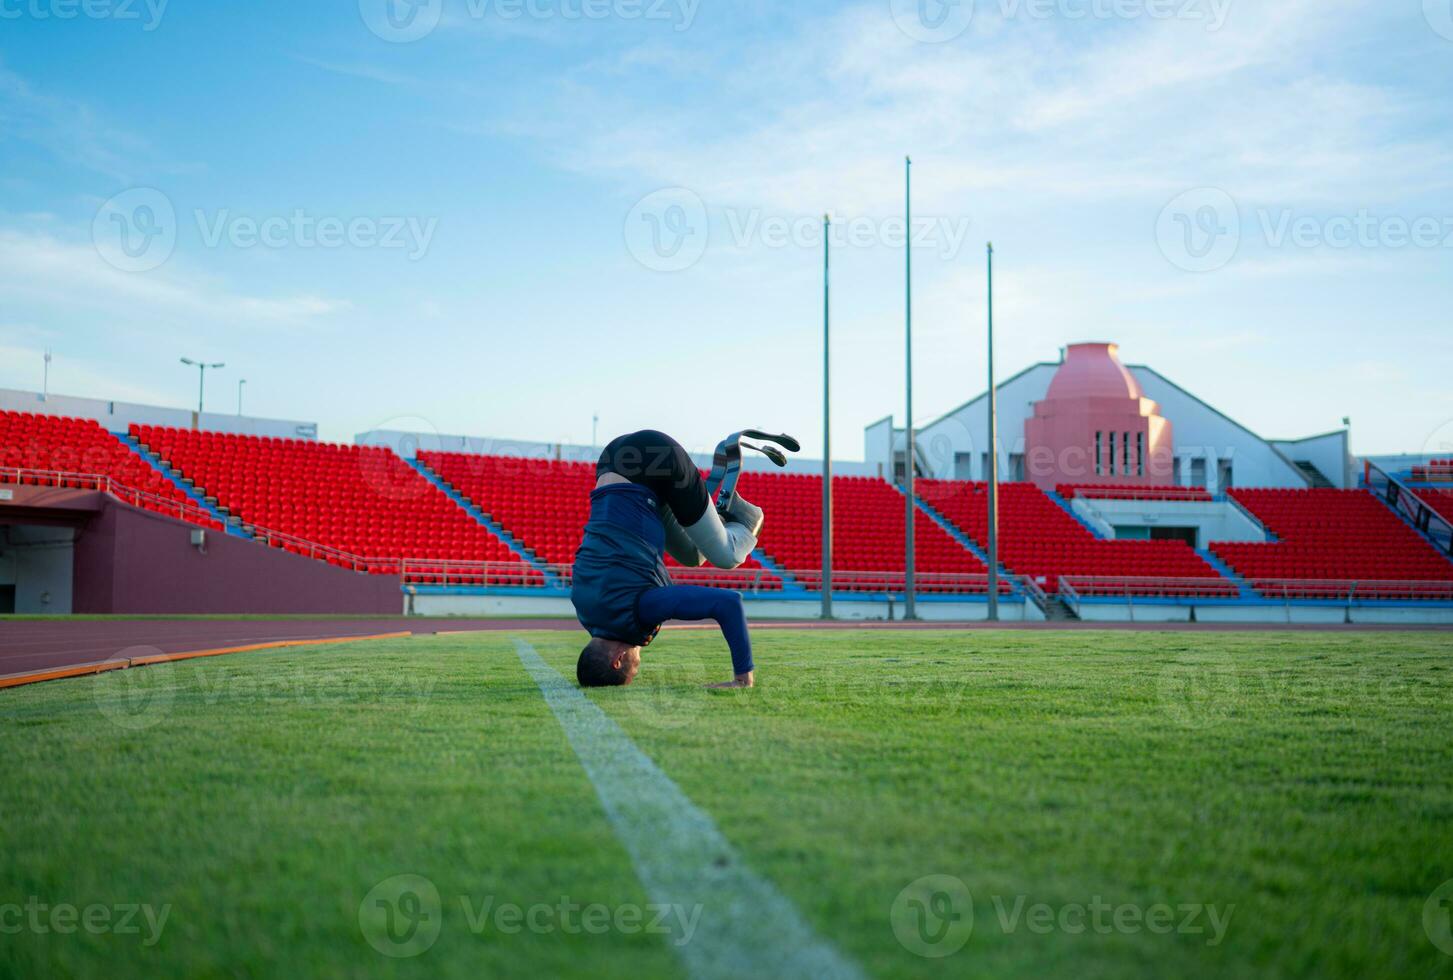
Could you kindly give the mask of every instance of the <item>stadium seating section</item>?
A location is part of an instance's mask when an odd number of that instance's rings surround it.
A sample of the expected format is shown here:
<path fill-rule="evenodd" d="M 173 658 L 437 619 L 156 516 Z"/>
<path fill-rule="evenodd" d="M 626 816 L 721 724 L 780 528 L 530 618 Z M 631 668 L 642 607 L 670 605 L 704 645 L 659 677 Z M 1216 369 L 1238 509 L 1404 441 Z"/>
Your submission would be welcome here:
<path fill-rule="evenodd" d="M 1209 502 L 1215 498 L 1202 487 L 1152 486 L 1139 486 L 1104 484 L 1060 484 L 1056 489 L 1060 496 L 1069 501 L 1076 496 L 1103 499 L 1152 500 L 1179 500 Z"/>
<path fill-rule="evenodd" d="M 1049 593 L 1058 591 L 1060 577 L 1079 576 L 1123 579 L 1116 591 L 1147 595 L 1235 596 L 1237 590 L 1183 541 L 1100 540 L 1034 484 L 1013 482 L 1000 484 L 1000 558 L 1009 571 L 1034 578 Z M 921 498 L 981 546 L 987 541 L 987 484 L 956 481 L 920 480 L 917 485 Z M 1180 580 L 1173 584 L 1155 584 L 1132 579 L 1163 578 Z"/>
<path fill-rule="evenodd" d="M 1445 520 L 1453 524 L 1453 488 L 1433 487 L 1429 488 L 1419 488 L 1415 491 L 1417 496 L 1426 503 Z"/>
<path fill-rule="evenodd" d="M 1313 489 L 1237 489 L 1230 490 L 1231 496 L 1256 517 L 1279 540 L 1271 543 L 1222 542 L 1211 545 L 1214 552 L 1266 595 L 1280 594 L 1280 587 L 1268 580 L 1330 580 L 1339 582 L 1430 581 L 1453 581 L 1453 563 L 1437 553 L 1432 546 L 1375 496 L 1365 490 Z M 1320 589 L 1308 586 L 1298 593 L 1306 597 L 1337 595 L 1342 589 L 1329 587 Z"/>
<path fill-rule="evenodd" d="M 407 561 L 412 582 L 540 586 L 548 579 L 422 473 L 388 449 L 133 425 L 129 435 L 158 462 L 191 481 L 196 492 L 266 544 L 382 574 L 398 574 Z M 1269 543 L 1216 542 L 1209 548 L 1253 588 L 1269 597 L 1332 598 L 1357 581 L 1362 595 L 1379 595 L 1375 582 L 1400 583 L 1381 598 L 1446 597 L 1453 563 L 1367 490 L 1236 488 L 1229 495 L 1277 537 Z M 1049 494 L 1028 483 L 1001 484 L 1001 560 L 1010 573 L 1031 578 L 1052 594 L 1067 577 L 1082 591 L 1172 597 L 1235 597 L 1239 587 L 1182 541 L 1101 540 Z M 593 464 L 425 451 L 418 461 L 562 580 L 580 542 L 596 474 Z M 187 493 L 94 420 L 0 411 L 0 481 L 87 487 L 103 476 L 141 506 L 221 529 Z M 738 570 L 682 569 L 669 559 L 676 580 L 758 591 L 783 589 L 783 572 L 808 589 L 820 588 L 822 482 L 820 476 L 748 470 L 739 489 L 769 515 L 759 544 L 766 566 L 752 558 Z M 834 587 L 848 592 L 900 591 L 904 585 L 905 499 L 893 486 L 877 478 L 834 478 Z M 977 555 L 926 514 L 918 514 L 915 537 L 920 592 L 984 592 L 987 570 Z M 921 500 L 981 549 L 988 543 L 986 484 L 922 479 L 915 484 Z M 1204 488 L 1066 484 L 1057 488 L 1061 497 L 1210 501 Z M 1453 519 L 1453 486 L 1419 486 L 1414 491 L 1443 515 Z M 1413 472 L 1417 483 L 1453 483 L 1453 460 L 1438 460 Z M 1419 597 L 1414 583 L 1441 583 Z"/>
<path fill-rule="evenodd" d="M 589 495 L 596 481 L 594 464 L 543 459 L 432 452 L 419 452 L 419 461 L 512 535 L 544 563 L 569 566 L 580 543 L 590 506 Z M 685 584 L 711 584 L 741 589 L 781 590 L 781 578 L 764 570 L 754 558 L 737 570 L 726 571 L 713 568 L 685 569 L 667 556 L 675 581 Z"/>
<path fill-rule="evenodd" d="M 45 478 L 32 474 L 23 478 L 23 483 L 61 485 L 75 487 L 90 486 L 91 482 L 78 479 L 83 475 L 108 477 L 119 486 L 142 493 L 132 501 L 150 510 L 181 516 L 180 506 L 191 501 L 185 493 L 152 466 L 125 447 L 116 437 L 93 420 L 28 413 L 2 411 L 0 415 L 0 467 L 74 475 L 69 479 Z M 220 530 L 220 524 L 189 508 L 188 520 Z"/>
<path fill-rule="evenodd" d="M 1411 471 L 1413 481 L 1420 482 L 1453 482 L 1453 459 L 1434 459 L 1426 466 L 1414 466 Z"/>
<path fill-rule="evenodd" d="M 244 528 L 279 532 L 355 556 L 378 560 L 368 570 L 382 574 L 398 574 L 401 559 L 516 563 L 520 560 L 504 543 L 455 504 L 450 498 L 388 449 L 132 425 L 131 432 L 145 448 L 192 479 L 199 491 L 242 520 Z M 544 578 L 534 570 L 487 576 L 491 584 L 539 584 Z M 308 549 L 290 541 L 278 545 L 304 554 Z M 345 561 L 330 556 L 329 561 L 342 565 Z M 483 584 L 483 572 L 474 579 Z"/>
<path fill-rule="evenodd" d="M 867 477 L 835 477 L 833 481 L 833 590 L 872 592 L 904 588 L 906 498 L 886 482 Z M 742 474 L 738 488 L 744 497 L 762 507 L 768 516 L 760 541 L 761 548 L 809 590 L 821 587 L 823 482 L 821 476 L 750 471 Z M 914 523 L 918 588 L 925 592 L 986 592 L 988 571 L 982 562 L 927 516 L 919 512 Z"/>

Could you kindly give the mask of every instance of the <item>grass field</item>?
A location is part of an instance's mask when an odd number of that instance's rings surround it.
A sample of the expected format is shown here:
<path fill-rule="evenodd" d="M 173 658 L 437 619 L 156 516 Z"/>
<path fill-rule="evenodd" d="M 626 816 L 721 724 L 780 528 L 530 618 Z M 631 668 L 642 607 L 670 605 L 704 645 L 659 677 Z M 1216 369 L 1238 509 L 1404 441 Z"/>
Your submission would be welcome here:
<path fill-rule="evenodd" d="M 1432 633 L 819 632 L 779 630 L 758 633 L 758 689 L 705 692 L 729 667 L 720 639 L 709 632 L 669 632 L 650 651 L 638 685 L 588 695 L 731 842 L 736 860 L 787 898 L 818 937 L 868 977 L 1453 976 L 1448 917 L 1453 868 L 1453 635 Z M 574 748 L 508 635 L 404 639 L 201 660 L 21 688 L 0 694 L 0 976 L 250 976 L 687 976 L 680 942 L 702 941 L 720 908 L 662 907 L 641 879 Z M 571 633 L 520 633 L 549 665 L 570 678 L 579 642 Z M 749 949 L 760 939 L 747 929 L 729 940 Z"/>

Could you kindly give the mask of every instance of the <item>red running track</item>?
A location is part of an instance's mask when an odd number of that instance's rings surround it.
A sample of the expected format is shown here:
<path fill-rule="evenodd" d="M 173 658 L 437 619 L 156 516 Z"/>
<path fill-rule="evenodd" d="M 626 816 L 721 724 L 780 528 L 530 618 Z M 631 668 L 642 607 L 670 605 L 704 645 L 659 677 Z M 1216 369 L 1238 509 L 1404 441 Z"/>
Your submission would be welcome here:
<path fill-rule="evenodd" d="M 119 659 L 276 642 L 372 635 L 401 632 L 431 634 L 442 631 L 549 629 L 580 628 L 574 620 L 498 619 L 412 619 L 381 617 L 356 619 L 333 618 L 260 620 L 236 619 L 152 619 L 0 621 L 0 676 Z"/>

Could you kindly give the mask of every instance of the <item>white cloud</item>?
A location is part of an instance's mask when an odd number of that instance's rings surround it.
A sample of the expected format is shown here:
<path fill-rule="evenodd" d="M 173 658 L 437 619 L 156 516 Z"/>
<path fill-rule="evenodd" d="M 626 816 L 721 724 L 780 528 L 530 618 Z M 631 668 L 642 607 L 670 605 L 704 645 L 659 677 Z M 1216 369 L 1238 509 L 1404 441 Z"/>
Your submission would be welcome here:
<path fill-rule="evenodd" d="M 189 275 L 175 268 L 179 261 L 146 274 L 125 273 L 108 265 L 92 247 L 62 241 L 52 235 L 0 229 L 0 287 L 13 295 L 38 299 L 58 309 L 103 311 L 110 317 L 138 322 L 159 316 L 185 316 L 199 318 L 203 326 L 299 326 L 315 323 L 348 308 L 348 303 L 319 296 L 262 297 L 242 295 L 197 275 Z"/>

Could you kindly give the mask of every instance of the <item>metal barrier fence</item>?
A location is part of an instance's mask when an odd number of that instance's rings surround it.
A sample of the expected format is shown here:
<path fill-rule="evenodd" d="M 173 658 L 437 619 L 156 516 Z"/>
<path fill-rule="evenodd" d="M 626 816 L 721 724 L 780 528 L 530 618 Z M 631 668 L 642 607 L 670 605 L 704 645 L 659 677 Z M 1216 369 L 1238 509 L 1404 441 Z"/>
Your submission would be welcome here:
<path fill-rule="evenodd" d="M 448 560 L 406 559 L 401 563 L 405 583 L 414 585 L 469 586 L 508 584 L 529 586 L 547 584 L 547 579 L 568 588 L 572 580 L 572 566 L 565 564 L 542 564 L 538 566 L 523 562 L 479 562 Z M 672 567 L 669 573 L 676 584 L 718 586 L 754 594 L 781 593 L 784 587 L 784 575 L 765 568 L 742 568 L 730 570 Z M 833 591 L 899 592 L 904 590 L 906 577 L 903 571 L 844 571 L 835 569 L 833 573 Z M 955 594 L 987 594 L 987 574 L 919 572 L 915 576 L 916 588 L 928 593 Z M 821 569 L 808 570 L 785 570 L 785 576 L 811 592 L 821 587 Z M 1000 582 L 1001 593 L 1013 591 L 1010 582 Z"/>
<path fill-rule="evenodd" d="M 1396 581 L 1313 579 L 1251 578 L 1246 580 L 1249 587 L 1265 600 L 1286 602 L 1312 600 L 1349 603 L 1358 602 L 1424 601 L 1453 602 L 1453 581 Z M 1240 594 L 1235 584 L 1223 580 L 1076 576 L 1060 578 L 1059 595 L 1076 612 L 1082 599 L 1124 599 L 1129 603 L 1151 599 L 1236 599 Z"/>
<path fill-rule="evenodd" d="M 1199 598 L 1235 598 L 1240 594 L 1236 584 L 1223 578 L 1191 577 L 1073 576 L 1060 576 L 1059 593 L 1062 598 L 1077 600 L 1084 597 Z"/>

